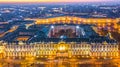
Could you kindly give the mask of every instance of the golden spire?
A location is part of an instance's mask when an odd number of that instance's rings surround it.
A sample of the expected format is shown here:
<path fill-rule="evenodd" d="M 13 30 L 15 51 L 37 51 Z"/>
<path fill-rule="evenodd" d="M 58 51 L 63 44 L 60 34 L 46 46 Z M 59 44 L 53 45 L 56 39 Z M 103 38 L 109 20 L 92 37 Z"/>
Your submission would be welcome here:
<path fill-rule="evenodd" d="M 107 45 L 108 44 L 105 40 L 103 43 L 103 45 Z"/>

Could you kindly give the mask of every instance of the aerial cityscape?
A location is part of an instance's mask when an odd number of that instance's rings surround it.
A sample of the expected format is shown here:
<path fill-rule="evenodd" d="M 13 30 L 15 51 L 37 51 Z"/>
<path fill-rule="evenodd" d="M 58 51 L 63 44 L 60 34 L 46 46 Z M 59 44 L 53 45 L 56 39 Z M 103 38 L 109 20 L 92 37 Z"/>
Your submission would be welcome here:
<path fill-rule="evenodd" d="M 120 0 L 115 1 L 113 0 L 84 0 L 86 1 L 80 0 L 57 0 L 59 1 L 51 0 L 38 0 L 40 1 L 36 0 L 35 1 L 31 0 L 8 0 L 0 0 L 0 67 L 120 67 L 120 4 Z"/>

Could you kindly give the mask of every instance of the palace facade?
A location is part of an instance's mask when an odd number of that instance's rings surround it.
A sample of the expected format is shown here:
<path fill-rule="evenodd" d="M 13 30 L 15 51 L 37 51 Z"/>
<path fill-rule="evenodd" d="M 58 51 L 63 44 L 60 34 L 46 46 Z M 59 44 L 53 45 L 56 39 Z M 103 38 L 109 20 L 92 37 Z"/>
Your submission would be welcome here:
<path fill-rule="evenodd" d="M 50 42 L 46 43 L 40 42 L 42 43 L 35 43 L 28 45 L 25 44 L 21 42 L 20 41 L 19 45 L 15 45 L 15 44 L 8 45 L 5 43 L 1 43 L 0 46 L 0 58 L 3 59 L 7 59 L 5 58 L 12 59 L 19 59 L 36 58 L 40 58 L 53 59 L 62 57 L 63 58 L 99 58 L 97 59 L 101 58 L 105 59 L 109 58 L 110 59 L 115 58 L 119 58 L 119 51 L 118 47 L 119 48 L 117 43 L 106 43 L 108 42 L 100 43 L 90 43 L 92 44 L 87 43 L 83 43 L 67 42 L 67 43 L 62 41 L 58 43 Z"/>

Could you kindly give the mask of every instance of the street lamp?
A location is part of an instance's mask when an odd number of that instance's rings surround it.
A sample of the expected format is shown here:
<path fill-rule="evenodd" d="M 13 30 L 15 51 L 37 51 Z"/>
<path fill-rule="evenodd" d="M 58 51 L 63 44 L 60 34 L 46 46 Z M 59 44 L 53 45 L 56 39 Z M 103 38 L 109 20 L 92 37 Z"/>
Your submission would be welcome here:
<path fill-rule="evenodd" d="M 51 29 L 51 33 L 50 37 L 54 35 L 54 26 L 52 24 Z"/>
<path fill-rule="evenodd" d="M 54 27 L 52 24 L 51 28 L 53 29 Z"/>
<path fill-rule="evenodd" d="M 78 29 L 81 27 L 77 26 L 75 27 Z"/>
<path fill-rule="evenodd" d="M 76 29 L 75 33 L 76 31 L 76 36 L 78 36 L 78 31 L 80 28 L 77 24 Z"/>

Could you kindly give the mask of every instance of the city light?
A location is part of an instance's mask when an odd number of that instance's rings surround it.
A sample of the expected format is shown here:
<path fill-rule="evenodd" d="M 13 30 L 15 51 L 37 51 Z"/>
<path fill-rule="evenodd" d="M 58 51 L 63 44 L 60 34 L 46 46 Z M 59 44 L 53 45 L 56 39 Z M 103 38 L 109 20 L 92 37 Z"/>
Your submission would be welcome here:
<path fill-rule="evenodd" d="M 77 26 L 75 27 L 78 29 L 81 27 Z"/>
<path fill-rule="evenodd" d="M 66 46 L 65 48 L 65 46 L 60 46 L 59 49 L 61 51 L 65 51 Z"/>
<path fill-rule="evenodd" d="M 120 7 L 119 0 L 114 1 L 114 0 L 82 0 L 33 0 L 8 0 L 10 1 L 4 0 L 0 0 L 0 54 L 0 67 L 120 67 Z"/>
<path fill-rule="evenodd" d="M 51 28 L 53 29 L 54 27 L 52 24 Z"/>

